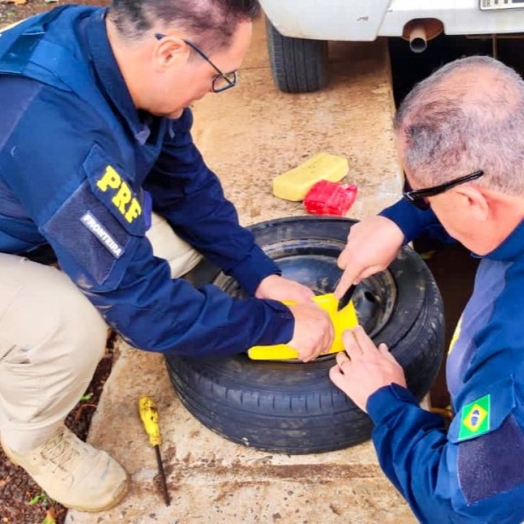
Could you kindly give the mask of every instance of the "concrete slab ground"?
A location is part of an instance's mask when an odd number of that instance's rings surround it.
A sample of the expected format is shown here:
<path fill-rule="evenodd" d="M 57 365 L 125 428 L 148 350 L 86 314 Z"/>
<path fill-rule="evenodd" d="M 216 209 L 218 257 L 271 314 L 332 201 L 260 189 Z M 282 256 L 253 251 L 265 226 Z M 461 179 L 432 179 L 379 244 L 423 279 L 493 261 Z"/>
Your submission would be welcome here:
<path fill-rule="evenodd" d="M 134 350 L 120 343 L 119 353 L 90 430 L 89 441 L 113 454 L 130 474 L 132 485 L 129 495 L 116 509 L 95 515 L 71 511 L 66 519 L 69 524 L 113 523 L 220 524 L 288 523 L 292 524 L 383 523 L 408 524 L 416 522 L 409 509 L 381 472 L 372 445 L 368 443 L 337 452 L 303 456 L 275 455 L 234 444 L 211 432 L 194 419 L 179 402 L 168 379 L 162 356 Z M 272 82 L 265 47 L 264 29 L 261 22 L 257 24 L 253 46 L 241 72 L 239 86 L 229 92 L 205 98 L 195 106 L 194 137 L 208 163 L 221 178 L 227 195 L 238 207 L 241 222 L 246 225 L 273 218 L 304 214 L 302 205 L 277 199 L 271 195 L 271 179 L 299 164 L 315 152 L 324 151 L 348 157 L 350 168 L 346 181 L 358 184 L 360 192 L 350 216 L 361 218 L 375 213 L 397 198 L 400 190 L 400 175 L 393 148 L 391 126 L 393 106 L 387 50 L 384 40 L 368 44 L 337 45 L 330 50 L 330 86 L 322 92 L 305 95 L 288 95 L 278 92 Z M 172 502 L 167 508 L 155 481 L 157 473 L 154 451 L 150 448 L 138 417 L 137 399 L 144 394 L 155 396 L 159 409 L 164 440 L 162 450 Z"/>

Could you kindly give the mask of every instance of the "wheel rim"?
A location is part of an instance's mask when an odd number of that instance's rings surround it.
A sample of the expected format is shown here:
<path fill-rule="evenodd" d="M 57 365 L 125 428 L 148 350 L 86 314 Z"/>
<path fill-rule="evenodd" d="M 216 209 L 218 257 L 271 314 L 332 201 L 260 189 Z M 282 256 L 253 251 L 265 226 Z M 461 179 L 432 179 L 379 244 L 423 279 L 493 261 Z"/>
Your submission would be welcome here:
<path fill-rule="evenodd" d="M 282 276 L 301 283 L 313 290 L 318 295 L 333 292 L 343 272 L 337 267 L 337 259 L 345 244 L 339 241 L 323 239 L 321 244 L 316 238 L 284 241 L 278 239 L 263 246 L 267 254 L 275 261 L 282 271 Z M 353 297 L 353 303 L 357 312 L 359 323 L 371 337 L 377 336 L 388 323 L 393 313 L 397 297 L 397 289 L 393 275 L 386 270 L 364 280 L 358 284 Z M 245 297 L 245 294 L 233 278 L 220 272 L 212 283 L 234 297 Z M 330 355 L 324 358 L 334 358 Z"/>

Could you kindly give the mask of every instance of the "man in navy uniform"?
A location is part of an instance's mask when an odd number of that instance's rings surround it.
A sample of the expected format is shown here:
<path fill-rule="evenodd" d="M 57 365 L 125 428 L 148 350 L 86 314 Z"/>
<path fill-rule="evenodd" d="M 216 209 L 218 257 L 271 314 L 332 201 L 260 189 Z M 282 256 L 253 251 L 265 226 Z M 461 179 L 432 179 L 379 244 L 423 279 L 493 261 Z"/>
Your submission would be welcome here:
<path fill-rule="evenodd" d="M 344 333 L 345 351 L 337 355 L 337 365 L 330 370 L 331 380 L 371 417 L 374 427 L 372 438 L 383 470 L 410 505 L 418 519 L 425 523 L 519 523 L 524 521 L 524 123 L 524 81 L 514 71 L 490 57 L 472 57 L 449 63 L 413 89 L 403 102 L 395 118 L 395 133 L 399 158 L 405 173 L 404 200 L 353 227 L 338 264 L 345 269 L 342 283 L 335 293 L 388 266 L 401 246 L 426 230 L 441 228 L 481 258 L 472 295 L 456 328 L 447 360 L 447 377 L 454 417 L 447 432 L 439 415 L 422 410 L 407 388 L 404 373 L 384 344 L 377 348 L 361 328 Z"/>
<path fill-rule="evenodd" d="M 146 350 L 194 356 L 225 356 L 245 351 L 252 345 L 286 343 L 297 349 L 303 362 L 311 360 L 330 347 L 334 331 L 327 314 L 311 302 L 312 290 L 282 277 L 276 264 L 257 246 L 251 233 L 240 226 L 234 206 L 225 199 L 219 181 L 203 161 L 191 138 L 192 113 L 187 106 L 211 92 L 219 93 L 236 85 L 237 72 L 250 42 L 257 2 L 234 0 L 115 0 L 109 9 L 67 5 L 25 21 L 0 34 L 0 406 L 0 435 L 3 448 L 12 461 L 22 466 L 51 497 L 66 506 L 96 512 L 117 504 L 127 489 L 127 476 L 121 466 L 104 452 L 82 443 L 62 423 L 87 387 L 104 351 L 108 324 L 133 346 Z M 197 263 L 202 254 L 238 281 L 250 298 L 234 299 L 211 284 L 197 290 L 181 277 Z M 61 270 L 35 261 L 45 245 L 52 248 Z M 297 305 L 285 306 L 281 300 L 291 300 Z"/>

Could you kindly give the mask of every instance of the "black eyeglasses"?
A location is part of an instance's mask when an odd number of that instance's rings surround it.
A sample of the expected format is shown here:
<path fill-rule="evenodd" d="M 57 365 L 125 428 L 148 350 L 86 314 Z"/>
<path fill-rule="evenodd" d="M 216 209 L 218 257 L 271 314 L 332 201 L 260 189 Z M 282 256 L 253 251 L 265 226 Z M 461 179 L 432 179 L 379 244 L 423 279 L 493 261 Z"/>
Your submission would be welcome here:
<path fill-rule="evenodd" d="M 424 210 L 429 209 L 430 204 L 427 198 L 443 193 L 458 185 L 480 178 L 485 173 L 481 170 L 479 170 L 469 174 L 452 180 L 443 184 L 427 188 L 416 190 L 412 189 L 406 177 L 404 179 L 403 197 L 419 209 Z"/>
<path fill-rule="evenodd" d="M 213 67 L 218 74 L 213 78 L 212 85 L 212 89 L 214 93 L 219 93 L 236 86 L 238 77 L 237 71 L 226 73 L 222 72 L 208 57 L 207 55 L 194 44 L 187 40 L 183 39 L 181 40 L 198 54 Z M 156 33 L 155 36 L 159 41 L 167 35 Z"/>

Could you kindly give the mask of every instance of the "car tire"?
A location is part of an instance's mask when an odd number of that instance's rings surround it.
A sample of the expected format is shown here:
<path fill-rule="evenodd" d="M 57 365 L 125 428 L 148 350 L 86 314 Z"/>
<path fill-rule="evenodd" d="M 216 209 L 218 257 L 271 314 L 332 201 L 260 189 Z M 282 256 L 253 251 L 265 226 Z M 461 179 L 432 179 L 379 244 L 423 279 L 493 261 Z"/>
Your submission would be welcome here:
<path fill-rule="evenodd" d="M 325 356 L 309 363 L 250 360 L 245 353 L 228 358 L 193 358 L 178 356 L 166 356 L 167 369 L 174 388 L 185 407 L 206 427 L 232 441 L 266 451 L 299 454 L 325 452 L 345 448 L 362 442 L 370 438 L 372 426 L 370 418 L 330 381 L 328 374 L 334 363 L 334 355 Z M 372 294 L 364 282 L 358 285 L 354 297 L 357 312 L 362 311 L 362 323 L 376 343 L 385 342 L 404 369 L 409 388 L 419 400 L 427 394 L 438 372 L 443 355 L 444 329 L 442 301 L 435 282 L 427 266 L 411 248 L 404 247 L 378 283 L 377 293 L 384 291 L 384 301 L 395 295 L 390 308 L 379 306 L 384 310 L 389 309 L 392 315 L 376 330 L 366 321 L 366 294 Z M 326 279 L 314 279 L 331 288 L 341 275 L 335 260 L 345 243 L 349 229 L 355 222 L 348 219 L 317 217 L 296 217 L 261 223 L 251 227 L 259 245 L 284 268 L 284 276 L 299 279 L 305 272 L 299 265 L 306 259 L 307 268 L 321 262 L 320 271 L 326 273 Z M 231 281 L 205 260 L 190 273 L 189 279 L 195 286 L 212 282 L 229 292 L 231 288 Z M 370 317 L 377 327 L 383 317 Z M 287 273 L 294 264 L 297 268 L 297 275 Z M 316 289 L 317 292 L 327 292 L 333 289 Z"/>
<path fill-rule="evenodd" d="M 267 42 L 269 58 L 273 77 L 276 85 L 281 91 L 288 93 L 304 93 L 318 91 L 326 85 L 327 41 L 286 37 L 280 34 L 272 24 L 266 19 Z"/>

